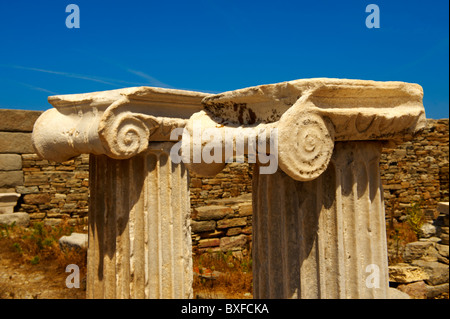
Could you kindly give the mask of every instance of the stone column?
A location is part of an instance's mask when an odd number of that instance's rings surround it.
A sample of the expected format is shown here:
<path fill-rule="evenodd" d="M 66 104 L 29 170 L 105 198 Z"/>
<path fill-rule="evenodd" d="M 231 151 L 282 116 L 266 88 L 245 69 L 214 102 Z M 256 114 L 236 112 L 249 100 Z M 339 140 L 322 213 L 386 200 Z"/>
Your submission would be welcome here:
<path fill-rule="evenodd" d="M 0 214 L 12 214 L 15 207 L 20 196 L 20 194 L 12 192 L 10 193 L 0 193 Z"/>
<path fill-rule="evenodd" d="M 192 298 L 192 258 L 191 235 L 189 218 L 190 208 L 188 181 L 188 173 L 183 163 L 175 164 L 170 159 L 170 149 L 174 143 L 151 143 L 148 150 L 129 159 L 121 160 L 112 159 L 104 155 L 90 155 L 90 190 L 88 272 L 87 283 L 87 298 Z"/>
<path fill-rule="evenodd" d="M 83 153 L 90 153 L 90 184 L 87 298 L 193 298 L 192 288 L 193 274 L 188 171 L 182 162 L 172 161 L 170 151 L 180 136 L 171 137 L 172 129 L 185 127 L 188 117 L 201 109 L 201 99 L 208 94 L 185 91 L 145 87 L 73 95 L 55 96 L 48 99 L 56 109 L 47 110 L 36 122 L 33 133 L 33 144 L 38 156 L 55 161 L 63 161 Z"/>
<path fill-rule="evenodd" d="M 313 181 L 296 181 L 280 170 L 270 175 L 255 174 L 253 182 L 253 249 L 254 278 L 253 293 L 255 298 L 386 298 L 388 285 L 387 256 L 383 194 L 379 172 L 380 142 L 338 142 L 326 171 Z"/>
<path fill-rule="evenodd" d="M 191 119 L 202 117 L 204 127 L 251 128 L 259 132 L 267 128 L 277 128 L 278 134 L 269 138 L 276 140 L 277 150 L 269 152 L 279 168 L 272 173 L 263 172 L 262 158 L 268 154 L 267 148 L 257 153 L 253 179 L 253 293 L 255 298 L 388 298 L 388 273 L 383 192 L 380 180 L 379 162 L 382 143 L 407 139 L 425 126 L 425 115 L 422 102 L 423 91 L 419 85 L 399 82 L 380 82 L 356 80 L 321 79 L 306 79 L 242 89 L 210 96 L 203 99 L 205 108 L 202 115 L 195 113 Z M 188 166 L 198 174 L 219 172 L 222 166 L 212 163 L 202 163 Z"/>

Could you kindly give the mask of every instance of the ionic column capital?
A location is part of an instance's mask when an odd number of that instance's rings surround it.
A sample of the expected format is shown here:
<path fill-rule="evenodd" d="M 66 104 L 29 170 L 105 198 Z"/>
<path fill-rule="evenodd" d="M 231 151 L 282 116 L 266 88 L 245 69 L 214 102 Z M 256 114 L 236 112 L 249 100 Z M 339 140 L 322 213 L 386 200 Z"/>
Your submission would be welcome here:
<path fill-rule="evenodd" d="M 64 161 L 84 153 L 89 153 L 97 155 L 106 155 L 115 159 L 126 159 L 141 153 L 147 149 L 149 142 L 154 141 L 161 142 L 170 141 L 170 134 L 173 129 L 179 127 L 184 127 L 188 118 L 194 113 L 202 109 L 201 100 L 208 95 L 204 93 L 178 90 L 147 87 L 130 88 L 82 94 L 52 96 L 47 99 L 54 107 L 41 115 L 35 124 L 32 137 L 33 145 L 37 154 L 46 159 L 57 161 Z"/>
<path fill-rule="evenodd" d="M 205 97 L 202 102 L 204 106 L 204 112 L 211 120 L 202 120 L 208 127 L 229 128 L 235 127 L 252 129 L 259 131 L 267 127 L 278 129 L 278 166 L 292 178 L 299 181 L 308 181 L 316 178 L 325 171 L 332 155 L 335 141 L 344 141 L 385 140 L 400 141 L 410 138 L 418 131 L 425 127 L 426 122 L 425 113 L 422 101 L 423 91 L 420 85 L 401 82 L 382 82 L 374 81 L 318 78 L 292 81 L 246 88 Z M 193 167 L 200 172 L 205 169 Z M 199 116 L 195 113 L 191 120 Z"/>

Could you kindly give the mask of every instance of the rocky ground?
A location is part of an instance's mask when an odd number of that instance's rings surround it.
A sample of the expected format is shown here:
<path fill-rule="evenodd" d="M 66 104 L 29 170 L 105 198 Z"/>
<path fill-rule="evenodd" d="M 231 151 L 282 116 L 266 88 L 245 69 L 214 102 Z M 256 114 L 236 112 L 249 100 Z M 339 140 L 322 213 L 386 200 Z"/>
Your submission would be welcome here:
<path fill-rule="evenodd" d="M 395 251 L 395 244 L 390 250 L 390 256 L 401 256 L 401 262 L 397 263 L 392 263 L 389 268 L 389 278 L 391 285 L 404 292 L 416 299 L 449 299 L 449 207 L 448 202 L 443 202 L 438 204 L 438 209 L 431 216 L 421 227 L 420 238 L 416 241 L 410 242 L 402 246 L 400 250 Z"/>

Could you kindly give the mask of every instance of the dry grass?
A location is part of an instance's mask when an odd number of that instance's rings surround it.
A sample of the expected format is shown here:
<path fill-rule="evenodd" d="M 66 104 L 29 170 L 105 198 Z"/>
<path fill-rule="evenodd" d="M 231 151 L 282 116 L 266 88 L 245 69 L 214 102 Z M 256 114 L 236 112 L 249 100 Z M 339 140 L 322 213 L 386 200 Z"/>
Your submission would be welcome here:
<path fill-rule="evenodd" d="M 59 226 L 49 226 L 45 225 L 41 222 L 36 222 L 32 224 L 27 228 L 12 226 L 2 226 L 0 233 L 0 240 L 4 246 L 8 247 L 10 251 L 15 252 L 17 257 L 20 261 L 35 265 L 48 262 L 56 263 L 63 271 L 68 264 L 75 264 L 79 266 L 81 275 L 86 272 L 86 255 L 87 253 L 85 249 L 66 249 L 62 250 L 59 246 L 58 240 L 63 236 L 68 235 L 75 231 L 81 232 L 82 226 L 71 226 L 64 220 Z"/>
<path fill-rule="evenodd" d="M 417 241 L 417 236 L 416 234 L 409 224 L 404 222 L 394 224 L 387 227 L 387 243 L 389 247 L 393 247 L 394 251 L 389 255 L 389 264 L 394 264 L 403 262 L 403 253 L 407 243 Z"/>
<path fill-rule="evenodd" d="M 86 249 L 60 250 L 58 239 L 65 235 L 70 235 L 73 231 L 82 232 L 82 227 L 70 226 L 67 222 L 63 222 L 57 226 L 47 226 L 40 222 L 35 222 L 27 228 L 15 226 L 1 226 L 0 231 L 0 245 L 2 251 L 18 264 L 26 264 L 37 271 L 47 269 L 51 265 L 56 265 L 59 273 L 66 277 L 65 268 L 68 264 L 75 264 L 79 266 L 81 279 L 86 276 Z M 195 272 L 193 287 L 195 296 L 203 298 L 252 298 L 252 261 L 250 256 L 240 253 L 226 252 L 208 252 L 201 254 L 195 254 L 193 260 L 194 274 Z M 220 272 L 220 275 L 213 279 L 207 275 L 213 271 Z"/>
<path fill-rule="evenodd" d="M 252 294 L 252 260 L 250 255 L 234 254 L 230 252 L 225 253 L 221 252 L 208 252 L 200 255 L 195 255 L 193 259 L 194 273 L 195 273 L 193 287 L 195 296 L 203 298 L 251 298 Z M 217 272 L 220 274 L 211 279 L 211 274 L 217 274 Z"/>
<path fill-rule="evenodd" d="M 401 222 L 397 222 L 393 217 L 395 211 L 398 210 L 398 203 L 396 203 L 391 213 L 391 216 L 388 224 L 386 228 L 388 247 L 394 248 L 389 256 L 389 263 L 392 264 L 403 262 L 403 253 L 407 243 L 417 241 L 421 233 L 421 228 L 425 219 L 424 214 L 421 208 L 423 201 L 419 201 L 417 202 L 413 202 L 410 207 L 405 210 L 405 220 Z"/>

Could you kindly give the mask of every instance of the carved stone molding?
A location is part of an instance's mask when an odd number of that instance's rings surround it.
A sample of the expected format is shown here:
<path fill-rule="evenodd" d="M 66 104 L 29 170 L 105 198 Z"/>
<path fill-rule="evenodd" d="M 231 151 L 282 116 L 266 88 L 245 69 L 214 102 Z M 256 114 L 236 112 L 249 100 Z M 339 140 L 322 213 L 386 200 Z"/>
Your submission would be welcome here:
<path fill-rule="evenodd" d="M 305 79 L 246 88 L 205 97 L 202 102 L 205 110 L 202 114 L 196 113 L 192 116 L 190 122 L 200 118 L 204 129 L 215 127 L 226 129 L 233 128 L 251 129 L 258 131 L 267 128 L 278 128 L 278 163 L 281 169 L 292 178 L 299 181 L 306 181 L 315 179 L 326 170 L 336 141 L 361 141 L 365 140 L 398 141 L 407 139 L 425 126 L 426 120 L 422 102 L 423 91 L 420 85 L 401 82 L 380 82 L 374 81 L 318 78 L 319 79 Z M 220 165 L 204 163 L 190 166 L 192 170 L 201 175 L 209 172 L 213 175 L 221 170 Z"/>
<path fill-rule="evenodd" d="M 97 155 L 106 155 L 115 159 L 126 159 L 136 155 L 147 149 L 149 141 L 170 141 L 170 132 L 177 127 L 184 127 L 188 118 L 194 113 L 202 109 L 201 100 L 208 95 L 204 93 L 178 90 L 147 87 L 136 87 L 123 89 L 81 94 L 51 96 L 48 100 L 55 108 L 44 112 L 35 123 L 32 137 L 33 145 L 37 154 L 44 158 L 56 161 L 64 161 L 84 153 L 89 153 Z"/>

